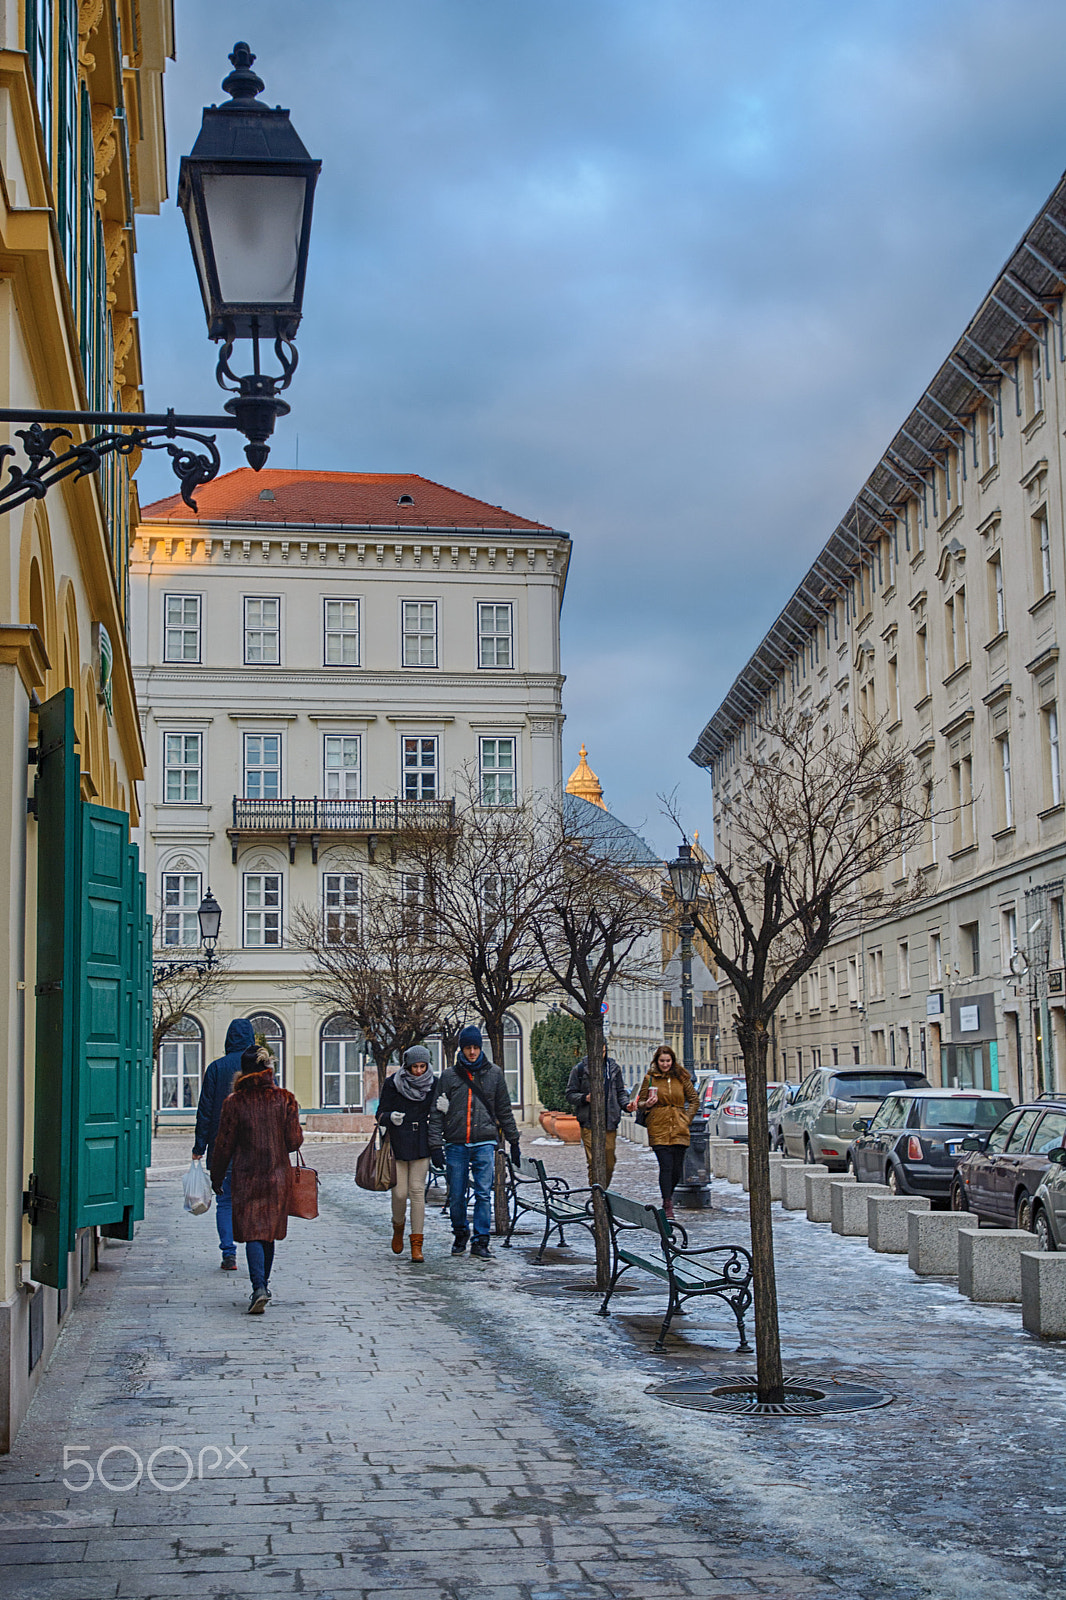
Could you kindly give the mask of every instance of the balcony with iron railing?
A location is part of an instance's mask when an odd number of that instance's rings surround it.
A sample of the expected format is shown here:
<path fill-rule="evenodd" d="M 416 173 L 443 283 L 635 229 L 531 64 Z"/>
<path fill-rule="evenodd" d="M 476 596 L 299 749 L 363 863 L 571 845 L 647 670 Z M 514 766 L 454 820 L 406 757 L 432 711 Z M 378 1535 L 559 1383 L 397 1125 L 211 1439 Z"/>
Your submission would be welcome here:
<path fill-rule="evenodd" d="M 294 862 L 298 840 L 310 839 L 312 860 L 317 865 L 321 835 L 365 838 L 369 860 L 374 861 L 377 842 L 382 835 L 394 835 L 412 828 L 452 826 L 455 816 L 454 799 L 343 799 L 288 797 L 255 799 L 233 796 L 232 826 L 228 830 L 235 865 L 240 839 L 270 835 L 288 838 L 290 864 Z"/>

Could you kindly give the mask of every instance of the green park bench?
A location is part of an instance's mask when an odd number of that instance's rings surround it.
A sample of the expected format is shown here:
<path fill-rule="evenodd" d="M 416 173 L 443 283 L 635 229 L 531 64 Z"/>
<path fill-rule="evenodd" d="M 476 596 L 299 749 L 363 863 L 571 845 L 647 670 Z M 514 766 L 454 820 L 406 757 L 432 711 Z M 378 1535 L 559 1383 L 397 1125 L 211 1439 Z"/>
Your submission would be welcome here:
<path fill-rule="evenodd" d="M 667 1219 L 661 1208 L 632 1200 L 613 1192 L 600 1189 L 608 1209 L 612 1246 L 612 1277 L 598 1314 L 609 1316 L 609 1303 L 620 1278 L 632 1268 L 639 1268 L 669 1285 L 668 1305 L 655 1350 L 662 1350 L 672 1320 L 682 1309 L 685 1300 L 711 1294 L 729 1305 L 737 1321 L 740 1352 L 751 1350 L 745 1334 L 744 1315 L 751 1303 L 752 1260 L 749 1251 L 738 1245 L 719 1245 L 690 1250 L 684 1227 Z M 657 1240 L 658 1250 L 653 1249 L 651 1238 Z"/>
<path fill-rule="evenodd" d="M 542 1161 L 534 1158 L 524 1158 L 515 1164 L 508 1155 L 510 1207 L 510 1220 L 503 1248 L 509 1248 L 520 1215 L 531 1214 L 544 1218 L 544 1232 L 535 1260 L 540 1263 L 552 1232 L 557 1230 L 560 1246 L 566 1246 L 564 1231 L 566 1226 L 579 1225 L 592 1232 L 591 1189 L 571 1189 L 565 1178 L 547 1175 Z"/>

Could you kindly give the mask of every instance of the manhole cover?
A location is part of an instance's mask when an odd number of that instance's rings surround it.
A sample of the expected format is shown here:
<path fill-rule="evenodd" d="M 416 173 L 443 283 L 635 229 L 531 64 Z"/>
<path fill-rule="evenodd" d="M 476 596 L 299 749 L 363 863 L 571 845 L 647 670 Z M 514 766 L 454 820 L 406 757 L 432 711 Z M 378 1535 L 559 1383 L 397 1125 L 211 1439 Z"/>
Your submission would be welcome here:
<path fill-rule="evenodd" d="M 603 1296 L 605 1291 L 597 1287 L 594 1280 L 572 1276 L 562 1277 L 552 1277 L 545 1273 L 535 1277 L 519 1279 L 514 1286 L 526 1292 L 548 1296 L 554 1296 L 566 1293 L 579 1293 Z M 635 1286 L 623 1285 L 616 1286 L 613 1299 L 625 1293 L 635 1292 Z"/>
<path fill-rule="evenodd" d="M 895 1396 L 871 1386 L 832 1380 L 785 1380 L 783 1400 L 760 1403 L 755 1383 L 723 1383 L 713 1377 L 702 1377 L 649 1386 L 646 1392 L 667 1404 L 719 1414 L 749 1417 L 813 1416 L 880 1408 L 892 1402 Z"/>

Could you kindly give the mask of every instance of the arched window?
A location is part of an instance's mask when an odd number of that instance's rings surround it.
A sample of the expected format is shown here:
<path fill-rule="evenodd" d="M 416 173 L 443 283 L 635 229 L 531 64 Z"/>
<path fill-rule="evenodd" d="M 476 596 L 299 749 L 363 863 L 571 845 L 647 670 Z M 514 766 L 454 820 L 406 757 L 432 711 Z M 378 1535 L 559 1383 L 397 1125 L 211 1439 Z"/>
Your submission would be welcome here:
<path fill-rule="evenodd" d="M 161 1109 L 195 1109 L 198 1103 L 203 1069 L 204 1039 L 203 1029 L 192 1016 L 184 1016 L 171 1027 L 161 1042 L 159 1050 L 158 1089 L 158 1104 Z"/>
<path fill-rule="evenodd" d="M 364 1035 L 350 1016 L 339 1014 L 328 1019 L 322 1028 L 320 1046 L 322 1107 L 338 1107 L 353 1110 L 364 1109 L 364 1070 L 367 1054 L 367 1048 Z"/>
<path fill-rule="evenodd" d="M 260 1013 L 248 1017 L 257 1040 L 270 1049 L 275 1058 L 275 1076 L 278 1084 L 285 1085 L 285 1032 L 282 1023 L 270 1013 Z"/>
<path fill-rule="evenodd" d="M 522 1038 L 520 1025 L 514 1017 L 507 1013 L 503 1021 L 503 1068 L 507 1089 L 513 1106 L 518 1107 L 522 1105 Z M 483 1022 L 482 1028 L 485 1044 L 485 1054 L 491 1054 L 487 1028 Z"/>

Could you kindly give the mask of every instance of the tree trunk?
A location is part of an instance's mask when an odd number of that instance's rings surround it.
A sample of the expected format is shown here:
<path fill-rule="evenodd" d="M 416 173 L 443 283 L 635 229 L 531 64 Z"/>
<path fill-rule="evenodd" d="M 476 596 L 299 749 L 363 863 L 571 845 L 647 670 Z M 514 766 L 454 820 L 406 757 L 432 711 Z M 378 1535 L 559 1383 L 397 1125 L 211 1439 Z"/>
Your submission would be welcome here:
<path fill-rule="evenodd" d="M 759 1402 L 777 1402 L 784 1399 L 772 1227 L 772 1208 L 769 1173 L 769 1130 L 767 1104 L 767 1032 L 764 1024 L 758 1023 L 737 1028 L 744 1056 L 748 1101 L 749 1210 L 753 1265 L 753 1290 L 758 1394 Z"/>
<path fill-rule="evenodd" d="M 603 1066 L 604 1054 L 603 1016 L 597 1011 L 592 1014 L 586 1013 L 584 1020 L 586 1054 L 589 1065 L 591 1153 L 589 1168 L 591 1183 L 607 1188 L 606 1139 L 606 1102 Z M 611 1267 L 610 1232 L 606 1205 L 601 1195 L 595 1194 L 593 1231 L 596 1253 L 596 1287 L 605 1290 L 609 1286 Z"/>

